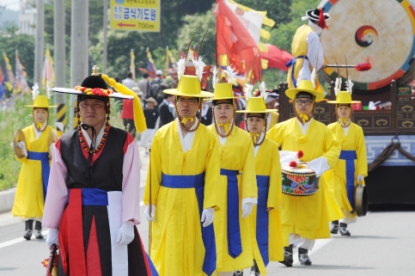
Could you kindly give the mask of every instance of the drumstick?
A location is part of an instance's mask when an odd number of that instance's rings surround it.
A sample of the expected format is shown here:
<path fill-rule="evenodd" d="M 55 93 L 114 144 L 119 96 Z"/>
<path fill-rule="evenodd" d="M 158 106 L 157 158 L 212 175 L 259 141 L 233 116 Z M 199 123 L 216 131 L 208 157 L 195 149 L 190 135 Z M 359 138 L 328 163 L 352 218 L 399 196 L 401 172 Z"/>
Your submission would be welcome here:
<path fill-rule="evenodd" d="M 358 71 L 366 71 L 370 70 L 372 66 L 371 66 L 370 62 L 365 62 L 355 65 L 346 65 L 342 64 L 338 65 L 332 64 L 326 64 L 325 67 L 328 68 L 353 68 L 357 70 Z"/>

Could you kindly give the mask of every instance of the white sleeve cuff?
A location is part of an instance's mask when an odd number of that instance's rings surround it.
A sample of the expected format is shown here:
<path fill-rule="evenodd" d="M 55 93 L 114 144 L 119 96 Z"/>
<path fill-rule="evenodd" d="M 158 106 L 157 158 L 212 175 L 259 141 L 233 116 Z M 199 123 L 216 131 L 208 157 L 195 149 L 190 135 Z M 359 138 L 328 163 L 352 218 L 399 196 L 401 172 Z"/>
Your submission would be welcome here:
<path fill-rule="evenodd" d="M 330 169 L 330 167 L 327 160 L 323 157 L 320 157 L 308 162 L 307 161 L 307 166 L 315 172 L 316 176 L 316 177 L 320 177 L 323 173 Z"/>

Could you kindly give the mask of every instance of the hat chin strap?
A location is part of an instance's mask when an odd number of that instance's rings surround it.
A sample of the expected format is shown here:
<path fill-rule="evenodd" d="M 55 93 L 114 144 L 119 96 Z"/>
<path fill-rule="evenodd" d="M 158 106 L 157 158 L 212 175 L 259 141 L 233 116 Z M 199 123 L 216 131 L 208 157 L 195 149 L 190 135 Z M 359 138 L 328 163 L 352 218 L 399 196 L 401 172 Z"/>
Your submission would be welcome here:
<path fill-rule="evenodd" d="M 295 114 L 298 119 L 303 123 L 301 124 L 305 124 L 307 122 L 313 117 L 312 114 L 314 110 L 314 101 L 313 103 L 313 107 L 310 113 L 310 116 L 306 114 L 304 114 L 300 112 L 295 104 L 294 102 L 294 104 Z"/>

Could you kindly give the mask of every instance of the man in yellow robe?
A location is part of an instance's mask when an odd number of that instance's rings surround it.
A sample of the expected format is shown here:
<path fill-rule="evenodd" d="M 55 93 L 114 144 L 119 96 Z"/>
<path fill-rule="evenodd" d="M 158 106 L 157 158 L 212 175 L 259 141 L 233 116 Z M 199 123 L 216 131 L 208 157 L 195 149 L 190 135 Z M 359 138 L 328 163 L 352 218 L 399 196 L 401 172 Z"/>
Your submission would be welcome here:
<path fill-rule="evenodd" d="M 336 165 L 340 152 L 340 146 L 326 126 L 312 118 L 313 111 L 316 103 L 324 98 L 323 93 L 314 90 L 311 81 L 302 80 L 297 88 L 287 90 L 286 95 L 293 100 L 296 117 L 277 124 L 267 133 L 268 137 L 279 145 L 283 151 L 293 151 L 297 152 L 301 150 L 304 154 L 300 161 L 307 162 L 307 167 L 313 170 L 318 178 L 325 172 Z M 311 261 L 308 255 L 308 250 L 312 250 L 316 239 L 330 238 L 329 222 L 343 216 L 336 203 L 327 190 L 327 183 L 321 177 L 318 184 L 319 188 L 315 194 L 308 196 L 296 196 L 283 194 L 282 199 L 283 208 L 282 213 L 282 221 L 283 233 L 289 240 L 290 246 L 285 247 L 284 262 L 285 266 L 292 266 L 293 260 L 293 246 L 298 247 L 299 258 L 301 265 L 311 265 Z"/>
<path fill-rule="evenodd" d="M 323 89 L 319 82 L 316 74 L 319 70 L 324 68 L 324 60 L 323 51 L 319 37 L 323 29 L 327 27 L 325 21 L 326 20 L 330 19 L 330 15 L 324 12 L 322 8 L 312 10 L 308 10 L 302 20 L 308 20 L 308 24 L 305 24 L 298 28 L 293 38 L 291 51 L 294 58 L 287 63 L 288 71 L 287 80 L 289 88 L 296 88 L 298 83 L 302 80 L 309 80 L 314 79 L 315 85 L 315 89 L 323 93 Z"/>
<path fill-rule="evenodd" d="M 251 270 L 251 275 L 260 275 L 258 260 L 262 259 L 265 266 L 271 261 L 281 261 L 284 259 L 283 248 L 283 241 L 281 221 L 282 193 L 282 185 L 280 159 L 278 145 L 266 137 L 267 123 L 267 118 L 272 114 L 278 114 L 276 109 L 269 109 L 265 104 L 264 97 L 248 97 L 246 110 L 240 110 L 236 113 L 245 113 L 247 130 L 251 136 L 254 147 L 256 176 L 258 189 L 258 205 L 253 208 L 252 216 L 250 214 L 251 224 L 251 231 L 258 244 L 259 250 L 254 250 L 254 255 L 255 261 L 254 266 Z M 245 91 L 249 96 L 249 92 Z"/>
<path fill-rule="evenodd" d="M 154 137 L 150 157 L 150 165 L 144 198 L 144 202 L 147 206 L 145 212 L 147 218 L 152 225 L 150 255 L 158 272 L 161 276 L 168 275 L 193 276 L 211 275 L 216 268 L 216 246 L 213 225 L 214 211 L 219 210 L 218 198 L 219 154 L 216 140 L 213 134 L 201 123 L 200 118 L 196 118 L 196 114 L 201 105 L 202 98 L 212 96 L 209 92 L 201 91 L 199 77 L 184 75 L 180 77 L 177 89 L 163 90 L 164 93 L 176 96 L 176 105 L 177 119 L 159 129 Z"/>
<path fill-rule="evenodd" d="M 328 125 L 329 130 L 336 136 L 341 145 L 341 151 L 339 160 L 334 168 L 325 174 L 327 178 L 334 179 L 334 185 L 333 189 L 337 203 L 344 214 L 344 218 L 340 223 L 340 228 L 338 220 L 332 222 L 331 234 L 337 234 L 340 229 L 341 236 L 350 236 L 350 232 L 346 229 L 349 223 L 355 222 L 356 218 L 354 199 L 355 188 L 359 183 L 364 184 L 364 177 L 367 176 L 367 162 L 366 149 L 363 130 L 361 127 L 351 121 L 351 104 L 356 103 L 360 103 L 360 101 L 352 101 L 351 93 L 348 91 L 339 91 L 336 97 L 336 101 L 328 101 L 336 105 L 336 114 L 338 118 L 337 122 Z"/>
<path fill-rule="evenodd" d="M 48 126 L 49 109 L 56 106 L 49 106 L 48 98 L 44 95 L 37 95 L 34 100 L 33 105 L 29 105 L 25 107 L 33 108 L 32 114 L 34 123 L 22 130 L 26 141 L 21 141 L 17 142 L 17 146 L 23 152 L 23 156 L 15 156 L 22 163 L 22 167 L 19 175 L 12 213 L 14 216 L 18 216 L 25 220 L 25 231 L 24 238 L 29 241 L 33 233 L 33 222 L 35 221 L 34 234 L 37 239 L 43 239 L 41 221 L 43 214 L 50 169 L 50 165 L 49 148 L 51 144 L 50 136 L 58 136 L 52 127 Z M 37 92 L 34 86 L 35 93 Z"/>
<path fill-rule="evenodd" d="M 242 275 L 242 269 L 251 267 L 254 259 L 253 252 L 259 249 L 255 238 L 251 233 L 249 216 L 257 202 L 258 191 L 256 183 L 254 154 L 252 142 L 249 135 L 235 125 L 235 100 L 231 83 L 218 83 L 214 86 L 213 111 L 213 124 L 208 127 L 214 135 L 219 146 L 220 175 L 218 180 L 219 184 L 219 204 L 222 208 L 215 217 L 214 225 L 216 237 L 218 254 L 217 269 L 218 275 Z M 258 263 L 260 271 L 265 274 L 266 270 L 261 258 L 259 256 Z"/>

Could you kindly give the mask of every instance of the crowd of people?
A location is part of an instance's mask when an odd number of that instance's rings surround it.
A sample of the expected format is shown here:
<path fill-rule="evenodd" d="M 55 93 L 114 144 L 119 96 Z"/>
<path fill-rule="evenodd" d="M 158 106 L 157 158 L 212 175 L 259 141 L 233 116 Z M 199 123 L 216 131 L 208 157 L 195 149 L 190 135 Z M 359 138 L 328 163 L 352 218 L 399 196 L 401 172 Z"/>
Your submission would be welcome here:
<path fill-rule="evenodd" d="M 201 90 L 201 68 L 196 65 L 196 75 L 181 74 L 177 79 L 162 76 L 162 71 L 151 82 L 145 73 L 137 84 L 130 73 L 121 82 L 99 73 L 97 68 L 75 89 L 54 88 L 54 92 L 77 95 L 77 128 L 56 139 L 55 130 L 47 125 L 50 106 L 45 96 L 35 95 L 32 107 L 34 122 L 15 137 L 16 157 L 23 163 L 12 214 L 26 219 L 25 239 L 30 240 L 34 222 L 36 239 L 42 239 L 41 230 L 42 225 L 50 229 L 46 241 L 49 247 L 59 246 L 58 275 L 243 275 L 243 269 L 251 268 L 251 275 L 265 275 L 268 262 L 280 262 L 289 267 L 293 266 L 295 247 L 301 265 L 313 265 L 308 252 L 314 248 L 315 240 L 329 238 L 332 234 L 351 235 L 347 225 L 356 219 L 354 188 L 368 175 L 363 130 L 351 121 L 351 91 L 338 91 L 335 103 L 338 121 L 327 126 L 313 118 L 316 104 L 325 97 L 302 67 L 297 68 L 294 61 L 290 86 L 285 93 L 292 103 L 295 117 L 279 123 L 276 107 L 280 103 L 275 93 L 265 91 L 265 86 L 260 85 L 258 95 L 253 96 L 252 86 L 245 86 L 244 108 L 236 108 L 239 97 L 234 94 L 232 73 L 220 81 L 214 76 L 213 93 Z M 136 227 L 140 222 L 140 158 L 135 136 L 140 132 L 140 142 L 150 160 L 144 195 L 145 217 L 150 223 L 150 244 L 147 256 Z M 123 102 L 122 116 L 125 130 L 110 125 L 111 105 L 110 97 Z M 311 20 L 325 17 L 320 9 L 307 12 Z M 237 114 L 244 116 L 243 129 L 237 123 Z M 306 26 L 302 31 L 309 35 L 312 30 Z M 310 61 L 311 67 L 319 66 Z"/>

